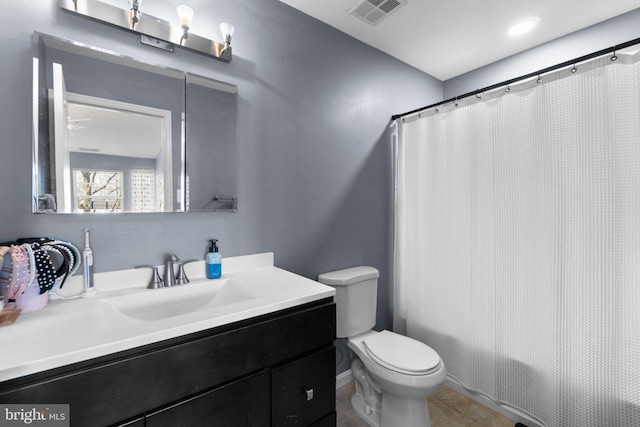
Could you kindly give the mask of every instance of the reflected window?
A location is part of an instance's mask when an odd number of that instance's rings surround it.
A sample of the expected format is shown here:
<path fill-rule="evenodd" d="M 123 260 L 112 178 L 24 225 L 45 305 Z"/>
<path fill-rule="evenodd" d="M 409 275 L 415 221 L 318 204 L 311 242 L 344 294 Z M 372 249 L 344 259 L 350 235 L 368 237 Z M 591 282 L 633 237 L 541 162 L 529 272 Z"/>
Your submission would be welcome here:
<path fill-rule="evenodd" d="M 122 208 L 123 186 L 123 173 L 118 171 L 92 170 L 76 169 L 74 172 L 74 180 L 75 196 L 74 204 L 76 208 L 76 212 L 93 212 L 98 213 L 121 212 Z"/>
<path fill-rule="evenodd" d="M 131 188 L 132 204 L 131 211 L 136 212 L 156 212 L 156 200 L 155 196 L 156 192 L 155 179 L 155 171 L 152 169 L 131 169 Z"/>

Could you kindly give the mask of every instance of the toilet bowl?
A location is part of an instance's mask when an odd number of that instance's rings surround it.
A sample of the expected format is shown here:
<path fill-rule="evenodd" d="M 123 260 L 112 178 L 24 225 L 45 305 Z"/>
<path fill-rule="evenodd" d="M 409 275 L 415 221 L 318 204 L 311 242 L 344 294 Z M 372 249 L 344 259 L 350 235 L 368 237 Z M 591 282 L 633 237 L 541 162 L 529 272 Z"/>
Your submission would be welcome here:
<path fill-rule="evenodd" d="M 354 411 L 372 427 L 430 427 L 430 420 L 426 397 L 435 393 L 445 381 L 446 369 L 443 362 L 437 353 L 427 345 L 411 338 L 385 330 L 379 332 L 372 330 L 375 320 L 378 270 L 371 267 L 356 267 L 318 275 L 318 281 L 336 288 L 337 338 L 348 338 L 348 347 L 355 353 L 351 366 L 356 385 L 356 392 L 351 400 Z"/>
<path fill-rule="evenodd" d="M 426 427 L 430 425 L 430 419 L 425 398 L 436 392 L 444 382 L 446 377 L 446 369 L 443 362 L 435 351 L 419 341 L 386 330 L 381 332 L 369 331 L 348 339 L 348 346 L 356 355 L 352 364 L 352 369 L 356 382 L 356 393 L 352 399 L 352 405 L 355 411 L 371 425 L 375 427 L 391 427 L 395 426 L 418 427 Z M 356 375 L 359 361 L 366 371 Z M 358 382 L 363 383 L 358 388 Z"/>

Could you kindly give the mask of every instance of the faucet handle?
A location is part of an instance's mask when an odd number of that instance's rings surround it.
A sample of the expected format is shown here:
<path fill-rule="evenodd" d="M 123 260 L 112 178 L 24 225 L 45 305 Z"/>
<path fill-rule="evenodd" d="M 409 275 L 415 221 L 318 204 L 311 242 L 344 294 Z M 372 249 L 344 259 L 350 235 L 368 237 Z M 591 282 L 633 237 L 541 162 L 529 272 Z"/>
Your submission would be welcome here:
<path fill-rule="evenodd" d="M 195 259 L 190 259 L 179 264 L 178 269 L 178 271 L 176 275 L 176 284 L 186 284 L 190 282 L 186 274 L 184 267 L 185 265 L 199 260 Z"/>
<path fill-rule="evenodd" d="M 164 286 L 163 280 L 160 275 L 156 266 L 148 265 L 138 265 L 140 266 L 135 266 L 136 269 L 145 268 L 149 268 L 153 270 L 153 274 L 152 277 L 147 286 L 148 289 L 156 289 Z"/>

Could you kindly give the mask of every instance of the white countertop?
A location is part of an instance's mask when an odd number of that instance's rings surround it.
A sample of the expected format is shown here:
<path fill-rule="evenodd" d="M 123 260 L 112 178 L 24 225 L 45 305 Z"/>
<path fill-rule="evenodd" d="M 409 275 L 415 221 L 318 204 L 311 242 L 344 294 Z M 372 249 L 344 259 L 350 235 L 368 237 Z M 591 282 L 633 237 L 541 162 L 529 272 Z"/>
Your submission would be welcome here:
<path fill-rule="evenodd" d="M 241 300 L 155 320 L 140 320 L 127 316 L 106 303 L 111 297 L 134 295 L 138 298 L 146 293 L 171 292 L 174 288 L 146 289 L 152 270 L 133 270 L 96 274 L 94 280 L 97 295 L 89 298 L 66 299 L 54 298 L 41 310 L 22 314 L 13 325 L 0 327 L 1 352 L 0 365 L 0 382 L 114 353 L 274 312 L 336 295 L 333 288 L 276 267 L 272 253 L 223 258 L 222 278 L 206 281 L 204 261 L 188 264 L 186 270 L 188 276 L 193 283 L 177 286 L 189 286 L 198 282 L 197 286 L 205 286 L 204 280 L 212 286 L 241 289 L 249 297 Z M 65 295 L 77 295 L 82 288 L 82 276 L 73 276 L 64 287 Z"/>

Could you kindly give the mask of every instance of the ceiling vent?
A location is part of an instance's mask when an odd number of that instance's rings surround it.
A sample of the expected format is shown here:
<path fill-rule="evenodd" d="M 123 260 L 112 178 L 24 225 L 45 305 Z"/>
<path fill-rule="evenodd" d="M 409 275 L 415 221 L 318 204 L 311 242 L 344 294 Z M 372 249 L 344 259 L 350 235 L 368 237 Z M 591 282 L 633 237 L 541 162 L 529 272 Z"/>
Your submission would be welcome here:
<path fill-rule="evenodd" d="M 400 7 L 406 4 L 407 0 L 361 0 L 347 12 L 359 18 L 372 25 L 376 25 L 385 18 Z"/>

